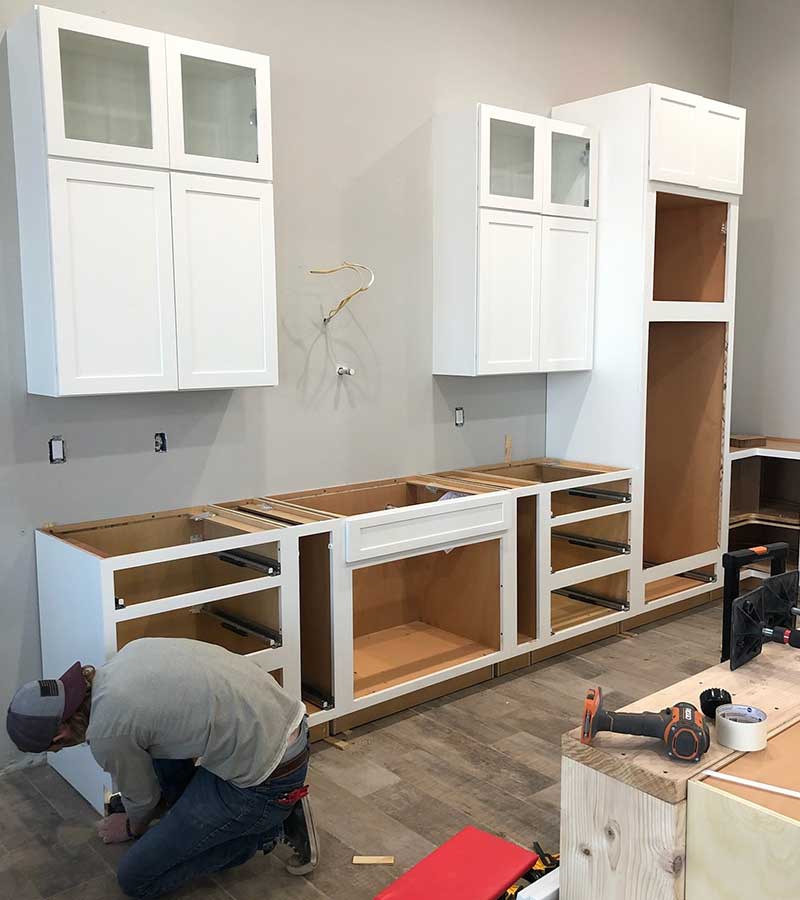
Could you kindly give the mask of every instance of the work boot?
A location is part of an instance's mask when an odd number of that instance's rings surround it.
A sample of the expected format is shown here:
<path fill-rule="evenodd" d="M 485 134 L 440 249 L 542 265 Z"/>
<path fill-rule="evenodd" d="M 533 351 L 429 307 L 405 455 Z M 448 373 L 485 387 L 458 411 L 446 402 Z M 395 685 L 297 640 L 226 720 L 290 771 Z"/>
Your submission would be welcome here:
<path fill-rule="evenodd" d="M 317 866 L 319 857 L 318 840 L 308 796 L 305 796 L 295 804 L 283 824 L 284 832 L 284 841 L 294 850 L 292 857 L 285 863 L 288 873 L 295 875 L 305 875 L 311 872 Z"/>

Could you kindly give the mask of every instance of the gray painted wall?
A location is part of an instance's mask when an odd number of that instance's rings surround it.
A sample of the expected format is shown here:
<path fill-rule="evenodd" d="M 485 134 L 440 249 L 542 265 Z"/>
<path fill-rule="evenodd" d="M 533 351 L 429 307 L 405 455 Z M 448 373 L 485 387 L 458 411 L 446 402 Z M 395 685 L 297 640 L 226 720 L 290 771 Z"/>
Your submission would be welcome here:
<path fill-rule="evenodd" d="M 798 266 L 798 244 L 800 240 L 800 178 L 798 174 L 800 123 L 796 113 L 800 90 L 800 5 L 794 0 L 736 0 L 731 83 L 731 101 L 747 108 L 745 182 L 740 214 L 733 381 L 733 427 L 737 432 L 762 433 L 792 437 L 800 436 L 800 354 L 798 348 L 800 313 Z"/>
<path fill-rule="evenodd" d="M 484 101 L 544 114 L 559 103 L 652 80 L 726 100 L 729 85 L 732 0 L 479 0 L 242 0 L 221 4 L 204 0 L 77 2 L 54 0 L 54 4 L 92 15 L 269 54 L 272 60 L 276 216 L 281 386 L 274 389 L 54 400 L 26 395 L 16 217 L 5 47 L 0 58 L 0 542 L 0 711 L 18 682 L 40 676 L 32 530 L 46 521 L 77 521 L 275 491 L 396 475 L 501 459 L 505 433 L 513 435 L 515 456 L 539 454 L 544 450 L 544 376 L 477 379 L 430 377 L 432 257 L 429 134 L 433 110 L 456 101 Z M 338 263 L 345 257 L 375 268 L 376 286 L 323 332 L 320 318 L 349 288 L 348 276 L 315 280 L 306 269 Z M 46 441 L 52 433 L 64 434 L 70 455 L 66 466 L 48 466 Z M 20 0 L 0 0 L 0 31 L 29 6 Z M 169 432 L 169 454 L 156 457 L 151 446 L 155 430 Z M 333 371 L 336 361 L 354 365 L 359 374 L 341 385 Z M 0 769 L 18 758 L 3 733 L 0 737 Z M 451 422 L 455 405 L 466 407 L 467 427 L 456 430 Z"/>

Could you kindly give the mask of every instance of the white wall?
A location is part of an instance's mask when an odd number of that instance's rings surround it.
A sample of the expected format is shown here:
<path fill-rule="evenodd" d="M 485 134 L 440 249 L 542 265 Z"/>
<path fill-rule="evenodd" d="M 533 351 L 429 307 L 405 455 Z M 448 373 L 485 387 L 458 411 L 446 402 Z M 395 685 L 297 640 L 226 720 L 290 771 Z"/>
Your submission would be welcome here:
<path fill-rule="evenodd" d="M 431 378 L 431 214 L 429 133 L 433 110 L 456 101 L 484 101 L 545 114 L 558 103 L 652 80 L 726 100 L 730 70 L 731 0 L 340 0 L 203 0 L 76 2 L 53 0 L 53 4 L 84 13 L 269 54 L 272 59 L 281 386 L 277 389 L 55 400 L 25 394 L 20 284 L 5 48 L 0 56 L 0 603 L 0 712 L 20 681 L 40 676 L 32 529 L 47 521 L 76 521 L 273 491 L 417 472 L 500 459 L 506 432 L 513 436 L 515 456 L 543 452 L 544 378 L 533 376 L 477 379 Z M 374 266 L 377 283 L 323 332 L 321 315 L 351 288 L 348 276 L 315 280 L 305 270 L 337 263 L 345 257 Z M 66 436 L 70 459 L 64 467 L 46 464 L 46 441 L 53 432 Z M 0 0 L 0 31 L 30 4 L 21 0 Z M 170 453 L 157 457 L 152 451 L 153 433 L 168 431 Z M 339 361 L 356 366 L 357 376 L 339 384 L 333 366 Z M 16 758 L 4 734 L 0 734 L 0 769 Z M 464 405 L 468 424 L 457 431 L 451 422 L 455 405 Z"/>
<path fill-rule="evenodd" d="M 747 132 L 744 194 L 740 210 L 734 358 L 733 431 L 795 437 L 800 436 L 800 353 L 797 346 L 800 333 L 800 118 L 797 113 L 800 96 L 800 4 L 794 0 L 736 0 L 731 83 L 731 102 L 747 107 Z"/>

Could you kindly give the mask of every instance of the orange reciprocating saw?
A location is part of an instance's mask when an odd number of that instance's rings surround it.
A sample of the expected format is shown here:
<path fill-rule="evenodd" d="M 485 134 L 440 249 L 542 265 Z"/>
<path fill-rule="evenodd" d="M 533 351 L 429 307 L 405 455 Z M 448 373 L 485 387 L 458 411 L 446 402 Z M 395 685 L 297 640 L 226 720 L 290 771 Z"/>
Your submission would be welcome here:
<path fill-rule="evenodd" d="M 709 747 L 710 739 L 708 727 L 700 711 L 692 703 L 682 702 L 658 712 L 625 713 L 608 711 L 602 708 L 602 691 L 599 686 L 588 690 L 585 702 L 580 742 L 589 745 L 598 732 L 604 732 L 651 737 L 663 741 L 671 758 L 689 762 L 698 762 Z"/>

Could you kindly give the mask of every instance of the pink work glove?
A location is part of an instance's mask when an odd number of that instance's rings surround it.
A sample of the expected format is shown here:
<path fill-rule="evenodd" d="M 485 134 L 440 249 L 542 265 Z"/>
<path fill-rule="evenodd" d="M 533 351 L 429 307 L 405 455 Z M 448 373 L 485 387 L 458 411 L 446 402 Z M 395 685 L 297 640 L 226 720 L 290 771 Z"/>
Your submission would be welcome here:
<path fill-rule="evenodd" d="M 97 825 L 97 833 L 104 843 L 119 843 L 131 840 L 131 836 L 128 831 L 128 818 L 126 813 L 116 813 L 102 819 Z"/>

